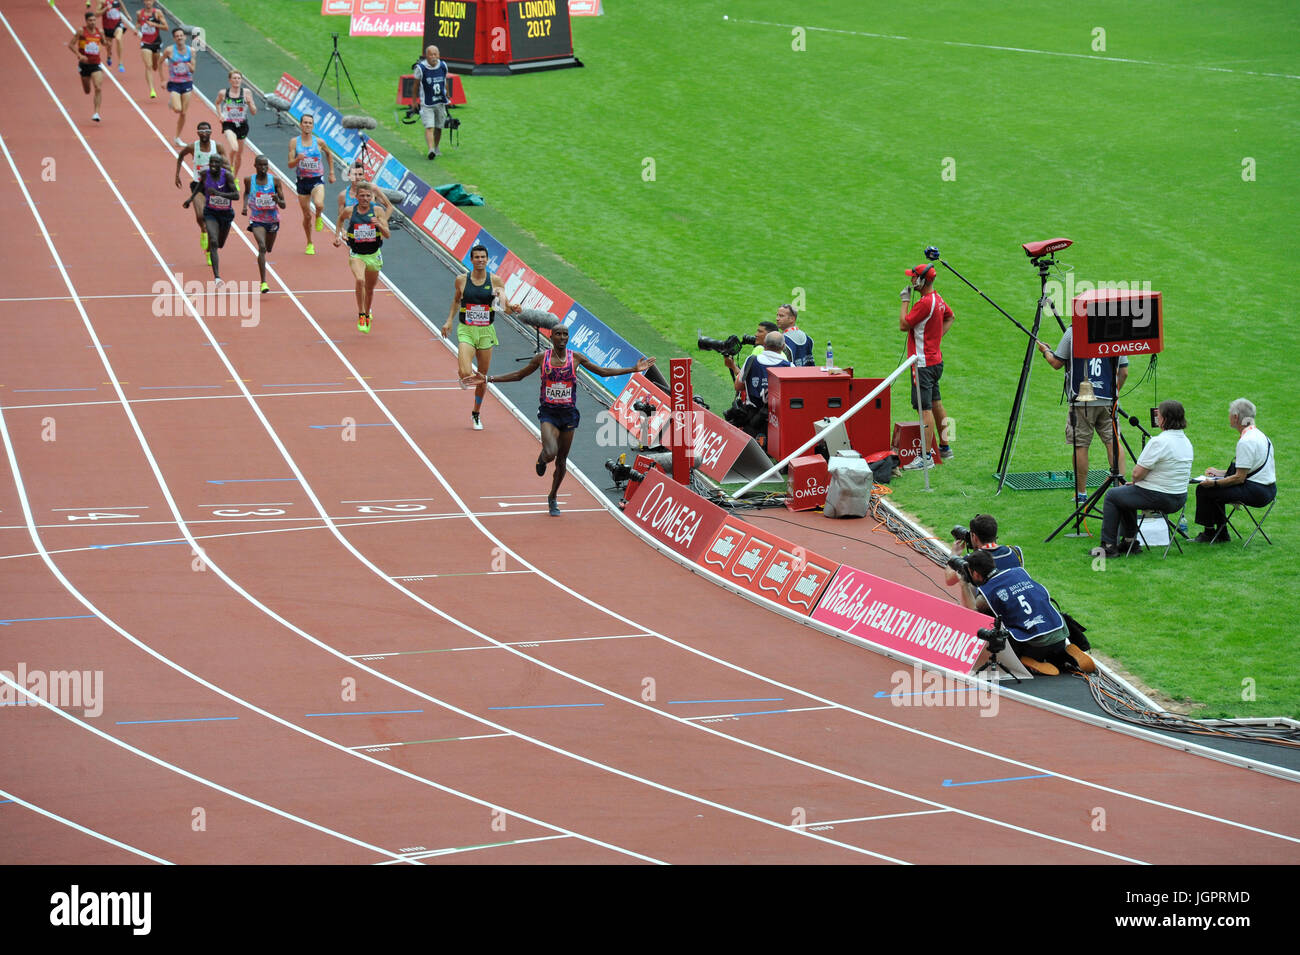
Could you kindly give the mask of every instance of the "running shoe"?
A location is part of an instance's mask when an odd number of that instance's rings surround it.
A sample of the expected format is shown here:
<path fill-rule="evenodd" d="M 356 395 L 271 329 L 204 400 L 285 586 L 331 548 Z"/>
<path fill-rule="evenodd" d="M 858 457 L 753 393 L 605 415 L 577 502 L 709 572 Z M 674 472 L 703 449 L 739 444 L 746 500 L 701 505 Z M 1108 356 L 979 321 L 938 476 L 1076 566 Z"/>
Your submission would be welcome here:
<path fill-rule="evenodd" d="M 941 459 L 946 460 L 953 459 L 955 452 L 950 446 L 940 446 L 940 455 Z"/>
<path fill-rule="evenodd" d="M 124 65 L 119 65 L 118 70 L 119 74 L 124 74 L 125 70 Z"/>
<path fill-rule="evenodd" d="M 205 254 L 206 260 L 206 264 L 211 265 L 212 263 L 211 256 L 210 252 Z"/>
<path fill-rule="evenodd" d="M 558 506 L 557 500 L 553 497 L 548 497 L 547 501 L 548 505 L 548 511 L 550 516 L 560 516 L 561 512 Z"/>
<path fill-rule="evenodd" d="M 112 60 L 111 56 L 107 56 L 107 64 L 110 68 L 112 65 Z"/>
<path fill-rule="evenodd" d="M 93 114 L 92 119 L 95 122 L 101 122 L 101 117 L 97 112 Z"/>
<path fill-rule="evenodd" d="M 156 91 L 152 88 L 151 87 L 150 96 L 151 99 L 156 98 Z"/>
<path fill-rule="evenodd" d="M 177 146 L 184 148 L 187 144 L 186 142 L 178 137 L 173 140 Z"/>
<path fill-rule="evenodd" d="M 368 334 L 371 326 L 370 321 L 370 316 L 365 313 L 359 313 L 357 325 L 358 330 L 364 334 Z"/>
<path fill-rule="evenodd" d="M 206 230 L 200 233 L 200 245 L 202 250 L 207 251 L 209 248 L 209 237 Z"/>
<path fill-rule="evenodd" d="M 545 463 L 539 459 L 536 463 L 535 467 L 536 469 L 536 473 L 540 476 L 544 476 L 546 472 L 546 463 Z"/>
<path fill-rule="evenodd" d="M 235 190 L 237 194 L 241 194 L 241 183 L 240 179 L 236 177 L 235 182 Z"/>
<path fill-rule="evenodd" d="M 472 424 L 473 430 L 480 431 L 484 429 L 481 421 L 479 412 L 472 412 Z"/>
<path fill-rule="evenodd" d="M 472 381 L 472 378 L 465 378 L 461 377 L 459 380 L 460 389 L 464 390 L 468 390 Z"/>
<path fill-rule="evenodd" d="M 305 254 L 310 255 L 314 255 L 315 251 L 314 244 L 309 242 L 306 247 Z"/>
<path fill-rule="evenodd" d="M 930 455 L 928 453 L 924 455 L 918 455 L 910 462 L 902 466 L 901 470 L 918 470 L 932 468 L 934 465 Z"/>
<path fill-rule="evenodd" d="M 317 212 L 315 219 L 315 230 L 319 232 L 323 230 L 324 226 L 323 217 L 320 212 Z"/>
<path fill-rule="evenodd" d="M 268 283 L 262 281 L 260 288 L 260 292 L 264 294 L 270 291 Z"/>
<path fill-rule="evenodd" d="M 430 150 L 427 155 L 428 160 L 433 160 L 437 154 L 435 150 Z"/>

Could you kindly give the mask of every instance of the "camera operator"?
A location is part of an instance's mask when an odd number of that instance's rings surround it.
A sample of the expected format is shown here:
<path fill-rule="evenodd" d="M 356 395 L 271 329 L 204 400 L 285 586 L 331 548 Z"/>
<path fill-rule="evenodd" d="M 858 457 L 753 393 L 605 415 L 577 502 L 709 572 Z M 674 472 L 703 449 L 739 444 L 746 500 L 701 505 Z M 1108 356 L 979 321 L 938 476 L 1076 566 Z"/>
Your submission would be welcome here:
<path fill-rule="evenodd" d="M 1057 675 L 1063 670 L 1079 670 L 1086 673 L 1095 672 L 1095 663 L 1084 651 L 1068 642 L 1066 621 L 1052 604 L 1048 590 L 1030 577 L 1022 566 L 999 570 L 990 551 L 978 550 L 967 561 L 968 577 L 978 593 L 974 610 L 992 614 L 998 626 L 1007 629 L 1020 662 L 1032 672 L 1043 675 Z"/>
<path fill-rule="evenodd" d="M 726 414 L 726 419 L 760 441 L 765 449 L 768 421 L 768 371 L 774 367 L 790 367 L 791 363 L 784 355 L 784 339 L 780 332 L 772 331 L 767 333 L 762 351 L 747 358 L 737 378 L 738 395 L 736 401 Z"/>
<path fill-rule="evenodd" d="M 953 528 L 952 533 L 955 543 L 955 555 L 950 561 L 946 584 L 951 587 L 962 583 L 959 599 L 963 606 L 974 610 L 976 595 L 973 587 L 967 580 L 960 570 L 965 563 L 964 556 L 979 551 L 987 552 L 993 558 L 997 569 L 1002 570 L 1024 566 L 1023 553 L 1019 547 L 1002 545 L 997 542 L 997 521 L 992 515 L 980 514 L 971 519 L 969 528 L 958 526 Z"/>
<path fill-rule="evenodd" d="M 795 367 L 810 367 L 815 365 L 813 350 L 814 344 L 812 338 L 796 326 L 798 313 L 791 303 L 778 306 L 776 322 L 785 339 L 788 356 Z"/>
<path fill-rule="evenodd" d="M 953 451 L 947 443 L 945 435 L 936 430 L 936 420 L 941 427 L 947 420 L 940 393 L 939 382 L 943 372 L 943 360 L 940 343 L 955 319 L 953 312 L 933 287 L 937 272 L 933 264 L 925 263 L 904 271 L 911 280 L 909 287 L 901 292 L 900 330 L 907 333 L 907 355 L 918 355 L 913 371 L 912 403 L 918 410 L 924 422 L 927 441 L 932 434 L 938 440 L 940 456 L 945 460 L 953 457 Z M 919 469 L 933 466 L 928 448 L 923 448 L 917 458 L 903 469 Z M 921 293 L 917 303 L 909 309 L 912 290 Z"/>
<path fill-rule="evenodd" d="M 1117 374 L 1112 374 L 1110 360 L 1103 358 L 1075 358 L 1073 352 L 1071 327 L 1067 327 L 1054 352 L 1041 340 L 1037 344 L 1038 349 L 1053 368 L 1058 370 L 1070 364 L 1066 378 L 1071 409 L 1067 418 L 1066 439 L 1074 447 L 1074 467 L 1077 503 L 1087 500 L 1086 485 L 1089 451 L 1094 432 L 1100 437 L 1106 449 L 1112 469 L 1121 475 L 1125 469 L 1122 448 L 1117 448 L 1112 417 L 1113 405 L 1128 376 L 1128 357 L 1119 357 Z M 1085 382 L 1090 383 L 1096 401 L 1080 397 L 1080 387 Z"/>
<path fill-rule="evenodd" d="M 441 154 L 438 148 L 447 117 L 447 107 L 450 102 L 448 69 L 446 63 L 441 61 L 438 47 L 431 45 L 425 50 L 425 58 L 416 62 L 413 67 L 421 86 L 421 103 L 420 118 L 424 127 L 429 161 Z"/>

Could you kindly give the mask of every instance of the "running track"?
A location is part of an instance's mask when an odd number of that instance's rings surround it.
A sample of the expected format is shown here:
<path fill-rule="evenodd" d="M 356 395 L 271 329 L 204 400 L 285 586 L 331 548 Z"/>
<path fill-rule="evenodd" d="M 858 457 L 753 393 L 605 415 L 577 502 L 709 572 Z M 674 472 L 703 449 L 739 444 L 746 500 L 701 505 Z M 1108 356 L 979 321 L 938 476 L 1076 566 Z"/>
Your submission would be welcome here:
<path fill-rule="evenodd" d="M 209 278 L 173 176 L 172 119 L 162 100 L 140 102 L 138 60 L 128 58 L 127 92 L 106 75 L 103 124 L 91 125 L 58 14 L 45 3 L 22 0 L 1 14 L 0 51 L 10 86 L 2 108 L 4 248 L 0 415 L 5 471 L 0 489 L 0 668 L 103 670 L 103 713 L 36 705 L 0 708 L 0 824 L 5 862 L 954 863 L 1255 863 L 1300 861 L 1300 805 L 1295 784 L 1096 728 L 1003 698 L 993 719 L 970 707 L 895 707 L 881 697 L 898 665 L 740 600 L 647 549 L 571 476 L 561 520 L 545 515 L 545 480 L 532 473 L 536 439 L 492 396 L 483 408 L 487 430 L 473 434 L 450 352 L 390 291 L 378 296 L 372 335 L 358 335 L 347 264 L 326 238 L 308 259 L 292 207 L 271 262 L 275 273 L 255 328 L 228 317 L 154 316 L 155 283 Z M 223 258 L 226 279 L 256 280 L 254 254 L 234 230 Z M 417 303 L 438 320 L 445 302 Z M 188 125 L 212 115 L 197 102 Z"/>

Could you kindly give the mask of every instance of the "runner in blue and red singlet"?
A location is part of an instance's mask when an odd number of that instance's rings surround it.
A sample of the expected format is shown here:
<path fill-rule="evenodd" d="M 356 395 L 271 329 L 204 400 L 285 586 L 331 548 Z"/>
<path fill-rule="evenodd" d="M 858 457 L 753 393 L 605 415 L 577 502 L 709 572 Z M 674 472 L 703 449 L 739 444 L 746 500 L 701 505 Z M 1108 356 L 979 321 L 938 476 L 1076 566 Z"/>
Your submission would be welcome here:
<path fill-rule="evenodd" d="M 137 28 L 140 38 L 140 49 L 142 62 L 144 66 L 144 77 L 148 86 L 150 98 L 156 98 L 156 87 L 165 83 L 162 71 L 163 56 L 161 51 L 163 35 L 167 24 L 162 12 L 155 7 L 155 0 L 144 0 L 144 5 L 136 14 Z"/>
<path fill-rule="evenodd" d="M 552 459 L 556 462 L 548 502 L 549 514 L 559 516 L 557 493 L 567 469 L 567 456 L 580 419 L 576 401 L 577 371 L 579 367 L 603 378 L 646 371 L 656 360 L 652 357 L 643 357 L 631 368 L 610 368 L 597 366 L 580 354 L 566 349 L 570 331 L 562 325 L 551 329 L 551 350 L 535 356 L 524 368 L 508 374 L 485 377 L 480 373 L 473 377 L 487 383 L 517 381 L 527 377 L 540 368 L 542 372 L 540 403 L 538 414 L 542 439 L 542 450 L 536 462 L 536 471 L 539 476 L 545 475 L 546 466 Z"/>
<path fill-rule="evenodd" d="M 269 289 L 266 277 L 266 256 L 273 248 L 279 227 L 279 210 L 286 208 L 280 182 L 269 170 L 269 160 L 265 155 L 258 155 L 254 161 L 255 174 L 245 179 L 243 214 L 248 216 L 251 204 L 252 210 L 248 230 L 253 233 L 259 247 L 258 262 L 261 279 L 261 293 L 267 293 Z"/>

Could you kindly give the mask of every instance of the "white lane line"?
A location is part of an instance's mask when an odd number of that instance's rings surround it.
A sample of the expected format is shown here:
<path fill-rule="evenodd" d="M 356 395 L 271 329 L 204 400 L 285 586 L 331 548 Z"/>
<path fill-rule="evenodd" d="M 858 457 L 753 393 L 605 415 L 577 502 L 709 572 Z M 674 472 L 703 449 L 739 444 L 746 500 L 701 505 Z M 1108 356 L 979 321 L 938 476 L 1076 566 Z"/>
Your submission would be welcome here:
<path fill-rule="evenodd" d="M 862 817 L 812 822 L 797 824 L 799 828 L 810 827 L 832 826 L 852 823 L 926 815 L 946 813 L 950 810 L 937 809 L 885 814 Z"/>
<path fill-rule="evenodd" d="M 339 502 L 345 504 L 374 504 L 393 503 L 422 502 L 438 500 L 435 498 L 427 497 L 425 498 L 393 499 L 363 500 L 346 500 Z"/>
<path fill-rule="evenodd" d="M 531 656 L 514 647 L 508 647 L 509 651 L 551 672 L 594 690 L 637 707 L 718 737 L 732 741 L 742 746 L 769 754 L 792 763 L 882 791 L 904 796 L 918 802 L 959 812 L 972 818 L 976 818 L 1004 828 L 1036 836 L 1057 843 L 1127 861 L 1138 861 L 1088 845 L 1026 828 L 966 810 L 962 810 L 922 797 L 906 793 L 862 778 L 801 759 L 792 755 L 768 748 L 736 736 L 721 732 L 709 726 L 691 722 L 671 714 L 666 714 L 635 698 L 623 696 L 614 691 L 597 685 Z M 597 602 L 573 590 L 539 569 L 519 555 L 478 520 L 454 489 L 388 408 L 361 378 L 358 371 L 334 343 L 329 342 L 329 346 L 343 367 L 371 393 L 371 397 L 380 412 L 393 423 L 408 445 L 429 471 L 450 494 L 455 504 L 461 508 L 484 536 L 526 567 L 534 569 L 541 577 L 582 602 L 609 615 L 635 629 L 641 629 L 639 624 L 601 605 Z M 385 574 L 351 544 L 331 522 L 330 532 L 366 566 L 374 573 L 389 582 L 397 589 L 407 594 L 415 601 L 449 622 L 460 627 L 470 633 L 498 646 L 504 646 L 499 641 L 459 620 L 419 597 L 401 584 Z M 253 410 L 264 423 L 272 439 L 290 464 L 306 492 L 316 498 L 301 473 L 289 458 L 280 441 L 254 401 L 250 398 Z M 766 679 L 739 666 L 698 651 L 680 642 L 656 633 L 664 641 L 706 659 L 710 659 L 737 672 L 742 672 L 759 679 Z M 328 341 L 328 337 L 317 322 L 273 269 L 268 268 L 268 273 L 273 274 L 300 311 L 323 340 Z M 381 275 L 383 282 L 391 288 L 395 296 L 414 313 L 421 316 L 427 326 L 432 327 L 433 323 L 386 277 Z M 1171 806 L 1131 794 L 1123 794 L 1158 805 L 1195 815 L 1211 818 L 1245 829 L 1256 829 L 1241 823 L 1237 823 L 1178 807 Z M 168 143 L 166 136 L 157 129 L 134 101 L 126 97 L 130 104 L 147 124 L 152 127 L 161 142 Z M 833 701 L 824 700 L 816 695 L 790 687 L 791 691 L 832 706 L 841 706 Z M 964 744 L 952 744 L 997 759 L 1006 759 L 993 754 L 977 750 Z M 495 393 L 506 407 L 511 407 L 497 388 Z M 251 250 L 252 246 L 251 240 L 240 232 L 240 237 Z M 1108 788 L 1097 784 L 1083 782 L 1091 787 L 1104 790 Z M 225 361 L 226 357 L 219 347 L 213 345 Z M 453 347 L 444 340 L 443 345 L 450 351 Z M 238 380 L 238 375 L 230 365 L 233 377 Z M 900 724 L 894 724 L 903 730 L 912 730 Z M 115 77 L 110 75 L 110 79 L 121 88 Z M 201 321 L 195 312 L 195 318 L 204 329 Z M 856 714 L 868 716 L 860 711 L 852 710 Z M 768 680 L 773 685 L 779 685 L 776 681 Z M 574 758 L 585 759 L 575 753 Z M 414 688 L 410 688 L 412 692 L 419 694 Z M 943 738 L 934 736 L 937 741 Z M 643 628 L 652 632 L 651 628 Z"/>
<path fill-rule="evenodd" d="M 548 496 L 545 491 L 529 494 L 501 495 L 487 496 L 480 496 L 479 499 L 484 500 L 511 499 L 526 498 L 534 499 Z M 564 498 L 572 495 L 568 492 L 562 492 L 557 494 L 557 498 Z"/>
<path fill-rule="evenodd" d="M 81 301 L 100 300 L 129 299 L 154 299 L 158 296 L 154 293 L 130 293 L 126 294 L 80 295 Z M 0 298 L 0 302 L 35 302 L 52 301 L 73 302 L 72 296 L 39 296 L 35 297 Z M 354 294 L 354 289 L 330 289 L 300 290 L 296 294 L 341 293 Z"/>
<path fill-rule="evenodd" d="M 422 851 L 408 854 L 403 860 L 387 860 L 373 865 L 392 865 L 449 855 L 495 848 L 561 839 L 570 837 L 563 835 L 554 835 L 471 846 Z"/>
<path fill-rule="evenodd" d="M 378 750 L 387 750 L 392 748 L 437 742 L 468 741 L 483 739 L 509 737 L 516 734 L 505 732 L 500 733 L 482 734 L 431 740 L 400 741 L 376 744 L 368 744 L 353 746 L 348 748 L 355 751 L 370 752 Z"/>
<path fill-rule="evenodd" d="M 148 509 L 148 506 L 83 506 L 78 507 L 51 508 L 50 510 L 56 512 L 70 511 L 77 512 L 108 512 L 118 510 L 139 510 Z"/>
<path fill-rule="evenodd" d="M 1298 843 L 1300 838 L 1266 830 L 1236 821 L 1167 803 L 1147 797 L 1032 766 L 1017 760 L 944 738 L 849 707 L 793 687 L 788 686 L 701 651 L 661 634 L 655 633 L 667 643 L 736 671 L 767 682 L 773 685 L 844 710 L 862 718 L 899 729 L 939 743 L 1010 764 L 1024 766 L 1066 781 L 1166 809 L 1221 823 L 1233 827 Z M 889 792 L 926 804 L 954 811 L 1005 828 L 1032 835 L 1061 844 L 1129 861 L 1137 861 L 1087 845 L 1029 829 L 966 810 L 961 810 L 918 796 L 908 794 L 874 782 L 800 759 L 792 755 L 761 746 L 739 737 L 733 736 L 659 711 L 637 699 L 622 696 L 614 691 L 599 686 L 528 655 L 511 646 L 509 651 L 550 671 L 599 692 L 661 716 L 667 715 L 683 725 L 692 726 L 699 730 L 802 766 L 882 791 Z M 470 511 L 464 502 L 429 459 L 424 452 L 383 403 L 375 392 L 364 381 L 357 370 L 340 350 L 330 341 L 329 346 L 343 366 L 359 380 L 381 412 L 393 423 L 408 445 L 467 515 L 483 535 L 524 565 L 537 571 L 540 576 L 577 599 L 635 628 L 639 628 L 639 624 L 605 607 L 568 587 L 536 567 L 516 553 L 492 533 Z M 374 572 L 419 603 L 450 622 L 479 637 L 499 646 L 505 646 L 494 639 L 457 620 L 419 597 L 386 575 L 352 546 L 331 523 L 330 532 L 363 563 Z M 415 314 L 421 317 L 428 327 L 433 327 L 433 323 L 384 275 L 383 280 L 397 298 Z M 328 338 L 320 326 L 277 274 L 275 279 L 283 285 L 290 298 L 321 337 L 328 342 Z M 124 97 L 164 144 L 168 143 L 166 136 L 157 129 L 134 101 L 123 91 Z M 504 399 L 498 388 L 494 393 L 526 426 L 532 426 Z M 313 494 L 299 471 L 294 467 L 295 473 L 308 493 Z M 274 431 L 262 418 L 270 433 L 277 446 L 282 447 Z M 251 251 L 252 247 L 251 240 L 241 232 L 240 237 Z M 121 84 L 110 73 L 110 79 L 121 89 Z M 249 397 L 255 411 L 261 417 L 261 411 Z M 451 351 L 453 346 L 444 341 L 444 347 Z M 587 481 L 583 481 L 593 493 L 597 493 Z M 585 759 L 577 754 L 570 754 L 574 759 Z M 211 103 L 200 93 L 200 97 L 211 107 Z M 196 319 L 202 327 L 201 319 L 195 314 Z M 408 688 L 413 692 L 419 694 L 414 688 Z M 65 18 L 64 23 L 71 27 Z"/>
<path fill-rule="evenodd" d="M 14 480 L 33 542 L 47 566 L 60 582 L 79 602 L 134 645 L 159 661 L 192 679 L 197 683 L 283 726 L 329 747 L 448 794 L 470 801 L 495 811 L 499 808 L 496 804 L 359 753 L 354 753 L 341 744 L 319 735 L 238 697 L 181 666 L 141 641 L 111 620 L 77 590 L 44 551 L 44 545 L 34 526 L 34 519 L 4 416 L 0 413 L 0 427 Z M 194 549 L 199 550 L 162 475 L 155 457 L 125 396 L 95 330 L 58 253 L 2 135 L 0 145 L 29 208 L 79 313 L 87 331 L 122 403 L 123 410 L 180 530 Z M 80 143 L 87 156 L 99 171 L 105 183 L 116 197 L 161 268 L 168 274 L 178 291 L 183 291 L 144 229 L 122 197 L 115 184 L 39 70 L 4 14 L 0 12 L 0 19 L 39 80 Z M 271 618 L 295 633 L 323 647 L 322 643 L 276 614 L 237 584 L 215 562 L 207 561 L 206 566 L 234 591 Z M 659 863 L 656 859 L 540 820 L 525 814 L 506 810 L 508 814 L 542 828 L 571 834 L 585 841 L 646 861 Z M 215 339 L 202 323 L 192 305 L 185 299 L 188 309 L 203 329 L 209 340 L 215 343 Z M 233 375 L 234 371 L 221 348 L 214 346 Z M 499 731 L 508 732 L 507 727 L 492 725 Z M 331 650 L 336 657 L 346 659 L 339 651 Z M 462 711 L 456 711 L 473 719 L 473 715 Z M 261 410 L 254 404 L 254 409 L 261 417 Z M 54 12 L 67 22 L 57 10 L 52 8 Z M 383 674 L 374 674 L 385 680 Z M 67 715 L 56 710 L 62 717 Z"/>
<path fill-rule="evenodd" d="M 38 706 L 66 720 L 75 726 L 159 767 L 235 799 L 318 832 L 384 856 L 400 859 L 400 854 L 393 853 L 378 846 L 279 808 L 199 775 L 141 749 L 92 725 L 61 709 L 11 679 L 5 671 L 0 671 L 0 681 L 16 693 L 30 698 L 29 706 Z M 16 463 L 12 455 L 7 428 L 3 428 L 4 440 L 12 464 Z"/>
<path fill-rule="evenodd" d="M 1300 75 L 1277 72 L 1255 71 L 1211 66 L 1203 64 L 1180 64 L 1092 54 L 1076 53 L 937 39 L 930 37 L 914 37 L 794 24 L 785 24 L 759 20 L 733 19 L 734 23 L 777 27 L 786 30 L 798 28 L 814 32 L 869 38 L 897 40 L 957 47 L 1078 59 L 1101 62 L 1147 66 L 1173 70 L 1187 70 L 1292 79 L 1300 79 Z"/>
<path fill-rule="evenodd" d="M 433 653 L 496 650 L 508 646 L 524 646 L 528 647 L 559 643 L 617 640 L 650 637 L 650 633 L 629 634 L 528 641 L 516 641 L 504 644 L 500 647 L 489 645 L 482 645 L 422 650 L 375 652 L 350 655 L 352 659 L 368 660 L 407 655 L 420 655 Z"/>
<path fill-rule="evenodd" d="M 325 518 L 348 527 L 363 526 L 379 523 L 397 523 L 427 521 L 460 520 L 468 517 L 501 519 L 549 513 L 544 509 L 534 511 L 482 512 L 468 515 L 463 512 L 452 512 L 432 514 L 402 514 L 380 515 L 380 520 L 367 520 L 376 515 L 344 515 Z M 260 524 L 315 522 L 322 518 L 305 514 L 300 516 L 270 517 L 230 517 L 195 519 L 187 522 L 192 525 L 213 524 Z M 62 523 L 37 525 L 43 529 L 80 529 L 98 527 L 121 527 L 172 526 L 175 521 L 137 521 L 113 520 L 111 524 L 104 523 L 79 525 Z M 603 512 L 603 507 L 566 509 L 565 514 Z M 23 529 L 23 525 L 0 525 L 0 530 Z"/>
<path fill-rule="evenodd" d="M 174 863 L 75 822 L 65 817 L 52 812 L 23 799 L 12 792 L 0 789 L 0 797 L 7 799 L 20 806 L 98 840 L 105 842 L 141 857 L 163 865 L 173 865 Z M 7 831 L 12 833 L 12 827 L 7 827 Z"/>
<path fill-rule="evenodd" d="M 386 574 L 352 545 L 325 514 L 324 507 L 260 407 L 252 397 L 239 374 L 207 325 L 189 300 L 183 299 L 185 309 L 212 345 L 215 353 L 226 367 L 236 385 L 247 398 L 250 408 L 259 421 L 306 494 L 310 497 L 313 505 L 329 524 L 331 532 L 339 542 L 378 577 L 453 624 L 488 642 L 500 644 L 484 633 L 473 629 L 420 598 Z M 502 732 L 513 732 L 507 727 L 493 723 L 489 720 L 434 697 L 347 657 L 342 652 L 318 639 L 285 619 L 245 590 L 215 563 L 208 561 L 207 566 L 231 589 L 242 596 L 253 606 L 286 628 L 314 645 L 383 681 L 437 705 Z M 638 782 L 665 793 L 686 799 L 730 815 L 756 823 L 763 827 L 789 832 L 788 828 L 756 815 L 667 785 L 606 764 L 539 739 L 518 734 L 520 739 L 556 754 L 634 782 Z M 165 260 L 103 166 L 98 157 L 89 147 L 76 124 L 70 117 L 4 16 L 0 13 L 0 18 L 19 46 L 20 51 L 31 66 L 34 73 L 86 152 L 87 156 L 99 171 L 106 185 L 135 227 L 139 236 L 149 249 L 158 265 L 178 291 L 182 291 L 175 276 L 168 268 Z M 148 442 L 124 396 L 113 368 L 83 307 L 78 300 L 77 306 L 103 365 L 108 372 L 115 391 L 122 400 L 124 410 L 157 482 L 180 530 L 197 550 L 197 543 L 193 540 Z M 57 250 L 40 220 L 30 196 L 11 157 L 10 164 L 29 203 L 29 210 L 40 226 L 47 245 L 59 265 L 70 292 L 75 296 L 76 291 L 62 267 Z M 855 854 L 866 855 L 902 864 L 900 860 L 853 845 L 811 833 L 800 833 L 811 840 L 840 848 Z M 328 341 L 328 337 L 272 267 L 268 266 L 268 274 L 284 287 L 286 292 L 322 339 Z M 124 98 L 154 131 L 162 142 L 167 140 L 122 88 L 111 72 L 108 77 L 123 94 Z M 368 388 L 359 372 L 349 364 L 334 344 L 329 341 L 329 346 L 363 386 Z M 410 445 L 415 446 L 408 433 L 395 420 L 384 405 L 379 405 L 386 417 L 392 421 Z M 467 510 L 462 500 L 451 491 L 454 501 L 463 510 Z M 618 847 L 606 846 L 629 855 L 638 855 L 632 851 Z M 574 833 L 579 838 L 596 843 L 595 838 Z M 439 481 L 450 490 L 450 485 L 435 471 Z M 530 658 L 511 647 L 510 652 L 517 653 L 526 660 Z M 560 830 L 558 826 L 538 823 L 546 828 Z M 52 8 L 53 12 L 67 23 L 67 21 L 57 9 Z M 240 232 L 240 236 L 251 249 L 247 236 Z M 431 465 L 421 450 L 420 455 L 431 469 Z M 378 397 L 372 393 L 372 399 L 378 403 Z M 607 695 L 616 695 L 602 689 Z M 482 524 L 471 518 L 481 528 Z M 659 712 L 647 707 L 650 712 Z M 9 155 L 5 145 L 5 154 Z"/>
<path fill-rule="evenodd" d="M 102 406 L 118 407 L 119 402 L 112 400 L 18 405 L 0 405 L 0 410 L 12 411 L 17 410 L 34 410 L 54 408 L 72 408 Z M 163 402 L 232 399 L 242 399 L 244 395 L 237 393 L 217 395 L 200 395 L 129 399 L 130 404 L 145 404 Z M 254 398 L 279 398 L 330 395 L 346 395 L 367 394 L 366 390 L 358 389 L 350 390 L 322 390 L 306 392 L 276 393 L 255 393 Z M 382 393 L 405 392 L 421 392 L 447 390 L 459 390 L 458 386 L 451 387 L 423 387 L 379 388 L 374 390 Z"/>
<path fill-rule="evenodd" d="M 688 721 L 700 721 L 732 719 L 761 715 L 772 715 L 823 710 L 840 709 L 835 705 L 821 705 L 817 706 L 753 711 L 741 711 L 730 713 L 682 718 Z"/>

